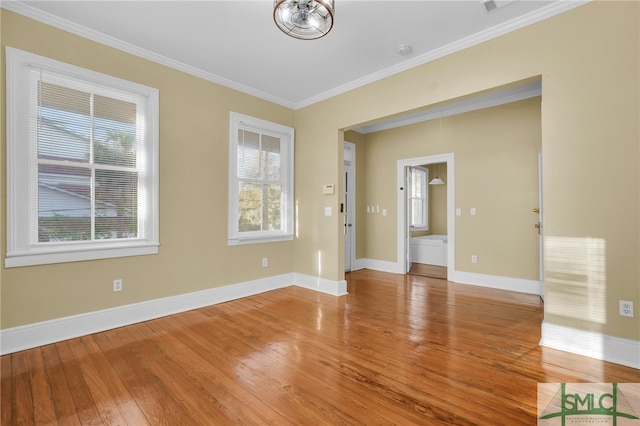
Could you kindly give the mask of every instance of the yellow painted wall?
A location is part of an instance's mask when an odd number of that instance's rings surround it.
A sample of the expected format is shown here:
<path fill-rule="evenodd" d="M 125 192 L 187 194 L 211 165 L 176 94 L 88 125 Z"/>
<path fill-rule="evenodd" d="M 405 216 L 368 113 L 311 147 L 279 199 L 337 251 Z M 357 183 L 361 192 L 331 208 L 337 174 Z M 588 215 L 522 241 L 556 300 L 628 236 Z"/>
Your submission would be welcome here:
<path fill-rule="evenodd" d="M 286 273 L 293 271 L 293 242 L 227 247 L 228 150 L 229 112 L 233 111 L 290 126 L 294 126 L 294 116 L 291 110 L 122 52 L 37 22 L 1 8 L 2 76 L 1 87 L 5 88 L 4 46 L 9 46 L 157 88 L 160 94 L 160 246 L 158 255 L 3 269 L 1 273 L 1 309 L 2 327 L 6 328 L 108 308 Z M 0 164 L 2 184 L 1 201 L 6 198 L 5 165 L 3 160 Z M 112 280 L 123 278 L 123 292 L 112 292 Z M 261 259 L 267 255 L 269 259 L 269 268 L 262 268 Z M 5 132 L 2 130 L 2 152 L 6 150 Z M 6 252 L 6 241 L 2 238 L 2 260 Z M 7 228 L 3 209 L 2 230 Z M 5 115 L 2 114 L 2 128 L 5 129 Z M 3 94 L 0 104 L 5 105 Z"/>
<path fill-rule="evenodd" d="M 363 231 L 367 236 L 366 258 L 395 262 L 397 254 L 397 192 L 396 177 L 398 160 L 453 152 L 455 159 L 455 207 L 461 208 L 462 216 L 456 216 L 455 241 L 455 270 L 535 280 L 539 279 L 539 237 L 533 226 L 538 217 L 531 210 L 538 205 L 538 154 L 541 148 L 540 97 L 458 115 L 369 134 L 365 136 L 367 176 L 362 184 L 367 198 L 373 200 L 388 209 L 389 215 L 368 214 Z M 440 205 L 444 207 L 444 233 L 446 233 L 446 186 L 430 186 L 429 191 L 439 197 Z M 478 263 L 471 264 L 471 255 L 478 256 Z M 447 179 L 445 171 L 440 166 L 437 172 Z M 478 214 L 471 216 L 469 212 L 473 206 Z M 435 176 L 435 167 L 431 167 L 430 179 Z"/>
<path fill-rule="evenodd" d="M 545 312 L 545 321 L 555 324 L 602 332 L 609 335 L 640 340 L 640 321 L 617 316 L 619 298 L 630 300 L 640 307 L 640 124 L 639 94 L 640 90 L 640 6 L 638 2 L 596 1 L 464 50 L 310 106 L 295 112 L 296 125 L 304 129 L 308 123 L 313 123 L 298 141 L 304 148 L 304 158 L 334 161 L 321 167 L 299 170 L 295 181 L 305 189 L 314 189 L 317 182 L 337 182 L 340 174 L 337 146 L 342 142 L 336 130 L 354 128 L 374 120 L 540 76 L 542 80 L 542 143 L 544 178 L 545 233 L 548 237 L 597 238 L 606 241 L 604 297 L 599 302 L 606 311 L 605 322 L 592 322 L 587 315 L 572 317 Z M 298 203 L 309 207 L 305 211 L 305 222 L 318 224 L 323 231 L 308 233 L 295 243 L 295 265 L 297 273 L 315 273 L 314 252 L 321 252 L 331 256 L 322 258 L 325 264 L 338 266 L 323 268 L 323 276 L 332 279 L 342 279 L 342 259 L 335 254 L 342 243 L 338 218 L 323 218 L 318 190 L 298 192 Z M 374 256 L 389 258 L 385 250 Z M 574 300 L 562 300 L 560 304 L 571 305 Z M 367 247 L 378 246 L 377 242 L 369 240 Z M 606 180 L 597 171 L 607 170 Z M 384 191 L 388 190 L 386 182 L 380 182 Z"/>

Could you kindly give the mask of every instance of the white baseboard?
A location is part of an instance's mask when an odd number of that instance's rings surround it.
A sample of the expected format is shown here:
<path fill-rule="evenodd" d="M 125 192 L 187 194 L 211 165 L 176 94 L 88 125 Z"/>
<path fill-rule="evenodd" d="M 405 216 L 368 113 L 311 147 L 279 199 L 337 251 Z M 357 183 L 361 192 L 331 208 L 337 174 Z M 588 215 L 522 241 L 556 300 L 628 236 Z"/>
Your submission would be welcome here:
<path fill-rule="evenodd" d="M 369 269 L 377 271 L 386 272 L 392 273 L 403 274 L 402 265 L 400 265 L 396 262 L 385 261 L 365 258 L 356 259 L 355 263 L 355 267 L 353 270 L 365 269 Z"/>
<path fill-rule="evenodd" d="M 345 280 L 338 281 L 334 281 L 302 274 L 294 273 L 294 282 L 296 286 L 301 287 L 336 296 L 347 295 L 347 284 Z"/>
<path fill-rule="evenodd" d="M 457 283 L 474 285 L 478 286 L 524 293 L 540 295 L 540 281 L 536 280 L 531 280 L 501 276 L 455 271 L 449 275 L 448 280 Z"/>
<path fill-rule="evenodd" d="M 518 292 L 540 295 L 540 290 L 541 286 L 540 281 L 491 275 L 457 271 L 450 271 L 449 267 L 448 281 L 462 284 L 466 284 Z M 356 259 L 354 270 L 365 269 L 363 268 L 384 272 L 403 274 L 402 265 L 395 262 L 383 261 L 374 259 L 363 258 Z"/>
<path fill-rule="evenodd" d="M 332 281 L 300 274 L 290 273 L 267 278 L 158 299 L 97 311 L 0 330 L 0 354 L 2 355 L 115 328 L 191 310 L 294 285 L 338 296 L 346 294 L 346 281 Z"/>
<path fill-rule="evenodd" d="M 543 322 L 542 327 L 542 338 L 539 345 L 546 347 L 627 366 L 633 368 L 640 369 L 640 341 L 631 340 L 607 335 L 591 331 L 582 330 L 564 326 Z"/>

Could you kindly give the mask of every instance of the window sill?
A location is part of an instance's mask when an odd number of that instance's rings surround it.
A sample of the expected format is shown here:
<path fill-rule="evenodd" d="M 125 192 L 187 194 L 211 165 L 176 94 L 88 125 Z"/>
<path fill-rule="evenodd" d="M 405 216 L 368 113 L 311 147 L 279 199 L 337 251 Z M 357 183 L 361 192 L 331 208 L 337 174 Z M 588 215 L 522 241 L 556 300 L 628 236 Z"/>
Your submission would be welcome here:
<path fill-rule="evenodd" d="M 257 237 L 251 238 L 228 239 L 228 246 L 243 245 L 249 244 L 268 243 L 276 242 L 289 241 L 293 240 L 293 235 L 284 235 L 280 236 L 272 236 L 261 238 Z"/>
<path fill-rule="evenodd" d="M 71 250 L 57 251 L 50 250 L 37 252 L 25 253 L 7 254 L 5 261 L 5 268 L 29 266 L 93 260 L 144 255 L 158 254 L 159 243 L 136 243 L 138 244 L 107 248 L 105 247 L 76 247 Z"/>

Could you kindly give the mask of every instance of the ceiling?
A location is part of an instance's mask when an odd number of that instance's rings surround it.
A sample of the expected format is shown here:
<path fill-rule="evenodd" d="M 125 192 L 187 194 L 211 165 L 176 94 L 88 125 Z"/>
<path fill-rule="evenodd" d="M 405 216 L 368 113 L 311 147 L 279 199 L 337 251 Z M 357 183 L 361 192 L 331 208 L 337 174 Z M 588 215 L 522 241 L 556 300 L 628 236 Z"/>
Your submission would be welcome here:
<path fill-rule="evenodd" d="M 463 1 L 388 1 L 336 0 L 336 14 L 334 27 L 328 35 L 320 39 L 307 41 L 294 39 L 281 32 L 272 21 L 273 0 L 195 1 L 19 1 L 3 0 L 2 7 L 123 50 L 288 107 L 297 109 L 454 52 L 557 14 L 582 4 L 586 0 L 519 0 L 515 1 L 493 0 L 497 8 L 488 14 L 481 0 Z M 411 45 L 412 53 L 402 56 L 397 51 L 400 45 Z"/>

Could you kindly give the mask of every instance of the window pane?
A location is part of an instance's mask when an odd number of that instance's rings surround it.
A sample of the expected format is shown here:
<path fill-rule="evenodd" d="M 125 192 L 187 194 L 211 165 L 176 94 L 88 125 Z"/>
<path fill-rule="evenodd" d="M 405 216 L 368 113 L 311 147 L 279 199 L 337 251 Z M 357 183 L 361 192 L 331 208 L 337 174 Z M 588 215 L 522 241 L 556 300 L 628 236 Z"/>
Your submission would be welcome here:
<path fill-rule="evenodd" d="M 263 135 L 262 138 L 262 173 L 263 179 L 267 181 L 280 181 L 280 140 L 279 138 Z"/>
<path fill-rule="evenodd" d="M 96 164 L 105 164 L 132 167 L 136 167 L 136 104 L 101 96 L 95 94 L 94 99 L 94 135 L 95 151 L 94 156 Z"/>
<path fill-rule="evenodd" d="M 425 225 L 422 223 L 423 219 L 423 203 L 421 199 L 411 199 L 411 226 L 420 226 Z"/>
<path fill-rule="evenodd" d="M 260 134 L 240 129 L 238 132 L 238 178 L 260 178 Z"/>
<path fill-rule="evenodd" d="M 261 214 L 261 185 L 252 183 L 239 182 L 239 198 L 238 203 L 239 223 L 239 232 L 260 231 L 262 219 Z"/>
<path fill-rule="evenodd" d="M 90 157 L 90 135 L 91 131 L 90 104 L 91 94 L 47 83 L 40 82 L 39 89 L 39 96 L 37 112 L 38 120 L 38 159 L 57 159 L 71 161 L 79 161 L 88 162 Z"/>
<path fill-rule="evenodd" d="M 265 220 L 264 227 L 265 230 L 282 230 L 281 222 L 282 194 L 282 189 L 281 185 L 264 185 L 265 212 L 264 216 Z"/>
<path fill-rule="evenodd" d="M 138 196 L 137 173 L 131 172 L 104 170 L 96 170 L 95 205 L 95 239 L 137 238 Z"/>
<path fill-rule="evenodd" d="M 43 165 L 39 165 L 38 174 L 38 242 L 87 240 L 91 238 L 91 231 L 90 176 L 90 170 L 83 168 Z"/>
<path fill-rule="evenodd" d="M 425 183 L 425 175 L 422 171 L 414 169 L 411 175 L 411 197 L 421 198 L 423 193 L 423 186 Z"/>

